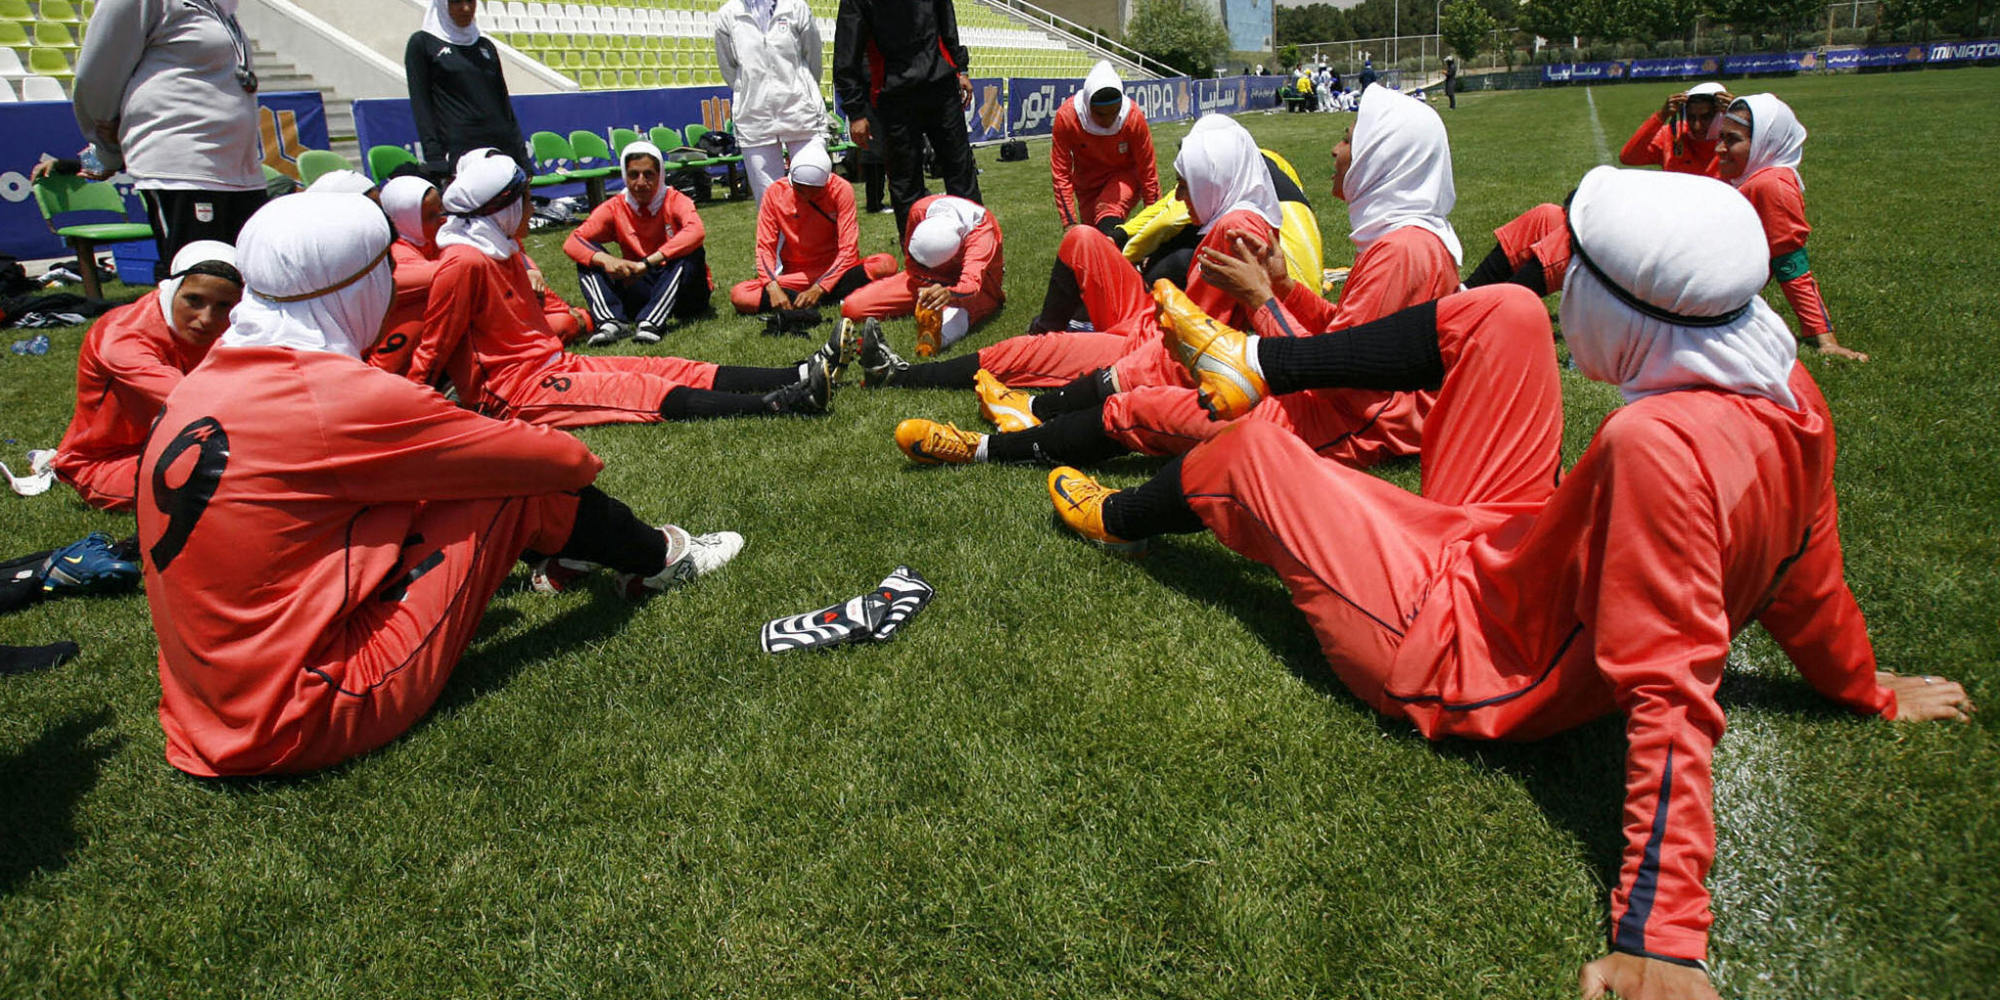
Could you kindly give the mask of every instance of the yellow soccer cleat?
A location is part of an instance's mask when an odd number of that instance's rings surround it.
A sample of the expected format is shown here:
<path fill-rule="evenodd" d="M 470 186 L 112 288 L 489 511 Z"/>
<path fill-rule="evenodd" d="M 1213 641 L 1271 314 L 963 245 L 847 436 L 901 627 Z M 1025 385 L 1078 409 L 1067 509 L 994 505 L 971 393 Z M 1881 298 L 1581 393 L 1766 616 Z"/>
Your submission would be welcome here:
<path fill-rule="evenodd" d="M 1008 387 L 983 368 L 975 373 L 975 387 L 980 403 L 980 415 L 1004 433 L 1019 432 L 1039 425 L 1043 422 L 1034 415 L 1032 408 L 1033 397 L 1026 392 Z"/>
<path fill-rule="evenodd" d="M 1267 384 L 1248 362 L 1248 339 L 1241 333 L 1206 315 L 1176 287 L 1163 279 L 1155 283 L 1153 296 L 1159 308 L 1159 320 L 1166 345 L 1175 358 L 1196 377 L 1201 405 L 1211 413 L 1211 419 L 1235 419 L 1248 413 L 1270 392 Z"/>
<path fill-rule="evenodd" d="M 1107 548 L 1127 554 L 1139 554 L 1145 550 L 1145 541 L 1126 541 L 1107 532 L 1104 526 L 1103 511 L 1105 500 L 1116 491 L 1103 486 L 1076 468 L 1064 466 L 1051 471 L 1048 480 L 1048 490 L 1058 518 L 1073 531 L 1085 538 Z"/>
<path fill-rule="evenodd" d="M 920 464 L 965 464 L 974 462 L 984 435 L 974 432 L 960 430 L 953 425 L 919 418 L 903 420 L 896 428 L 895 436 L 898 446 L 911 461 Z"/>
<path fill-rule="evenodd" d="M 931 357 L 940 349 L 942 341 L 943 310 L 929 309 L 920 305 L 915 308 L 916 332 L 916 343 L 915 352 L 920 357 Z"/>

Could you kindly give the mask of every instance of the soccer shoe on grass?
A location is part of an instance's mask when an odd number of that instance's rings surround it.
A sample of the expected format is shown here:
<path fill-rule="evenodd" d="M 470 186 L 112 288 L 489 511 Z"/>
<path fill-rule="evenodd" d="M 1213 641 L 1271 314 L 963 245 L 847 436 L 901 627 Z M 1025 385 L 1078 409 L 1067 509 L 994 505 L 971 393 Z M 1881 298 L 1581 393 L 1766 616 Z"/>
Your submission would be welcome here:
<path fill-rule="evenodd" d="M 737 533 L 725 531 L 693 536 L 679 526 L 667 525 L 660 529 L 667 538 L 669 561 L 658 573 L 643 577 L 633 574 L 618 574 L 616 581 L 619 591 L 629 599 L 636 600 L 692 581 L 698 577 L 713 572 L 728 563 L 744 546 L 744 537 Z"/>
<path fill-rule="evenodd" d="M 1117 491 L 1105 487 L 1076 468 L 1064 466 L 1051 471 L 1048 480 L 1048 490 L 1058 518 L 1075 533 L 1097 544 L 1121 553 L 1135 555 L 1144 552 L 1145 541 L 1128 541 L 1112 535 L 1104 528 L 1103 509 L 1106 498 Z"/>
<path fill-rule="evenodd" d="M 595 563 L 579 560 L 564 559 L 551 557 L 535 563 L 530 569 L 529 584 L 531 590 L 538 593 L 551 594 L 563 592 L 572 588 L 579 580 L 602 567 Z"/>
<path fill-rule="evenodd" d="M 858 337 L 851 333 L 851 321 L 843 319 L 824 343 L 811 355 L 801 363 L 800 378 L 808 377 L 805 365 L 817 362 L 823 363 L 831 380 L 837 382 L 844 370 L 854 361 L 858 348 Z"/>
<path fill-rule="evenodd" d="M 932 356 L 940 349 L 942 341 L 943 311 L 918 305 L 915 310 L 916 332 L 916 343 L 915 352 L 920 357 L 927 358 Z"/>
<path fill-rule="evenodd" d="M 1032 408 L 1033 397 L 1026 392 L 1008 387 L 983 368 L 975 373 L 975 389 L 980 402 L 980 415 L 1004 433 L 1018 432 L 1040 425 L 1042 421 L 1034 415 Z"/>
<path fill-rule="evenodd" d="M 120 558 L 114 549 L 114 542 L 105 533 L 97 532 L 52 552 L 41 565 L 42 590 L 56 594 L 90 594 L 127 589 L 139 583 L 140 569 L 136 562 Z"/>
<path fill-rule="evenodd" d="M 772 412 L 783 414 L 823 414 L 830 411 L 833 384 L 825 361 L 816 355 L 803 363 L 807 373 L 799 381 L 766 394 L 763 399 Z"/>
<path fill-rule="evenodd" d="M 640 323 L 635 328 L 632 335 L 635 342 L 648 345 L 658 343 L 663 339 L 664 331 L 660 326 L 649 323 Z"/>
<path fill-rule="evenodd" d="M 950 424 L 919 418 L 903 420 L 896 428 L 895 437 L 898 446 L 911 461 L 920 464 L 965 464 L 975 461 L 978 448 L 984 436 L 976 432 L 963 431 Z"/>
<path fill-rule="evenodd" d="M 588 346 L 607 346 L 627 336 L 631 335 L 631 331 L 626 325 L 614 320 L 610 320 L 599 324 L 595 332 L 590 336 L 586 342 Z"/>
<path fill-rule="evenodd" d="M 1196 377 L 1200 402 L 1213 419 L 1235 419 L 1248 413 L 1269 393 L 1268 386 L 1250 365 L 1247 356 L 1248 341 L 1243 334 L 1206 315 L 1173 284 L 1163 280 L 1155 283 L 1153 296 L 1159 307 L 1160 322 L 1166 345 L 1179 362 Z"/>
<path fill-rule="evenodd" d="M 909 363 L 899 357 L 888 345 L 878 320 L 871 317 L 864 322 L 856 351 L 856 360 L 863 370 L 863 387 L 874 388 L 891 384 L 898 375 L 910 367 Z"/>

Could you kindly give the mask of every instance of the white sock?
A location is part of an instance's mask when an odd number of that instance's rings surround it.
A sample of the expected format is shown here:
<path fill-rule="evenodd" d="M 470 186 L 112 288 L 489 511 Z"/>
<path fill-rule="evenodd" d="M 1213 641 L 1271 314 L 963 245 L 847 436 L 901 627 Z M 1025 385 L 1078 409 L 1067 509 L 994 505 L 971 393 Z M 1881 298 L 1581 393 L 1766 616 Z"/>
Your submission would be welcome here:
<path fill-rule="evenodd" d="M 989 461 L 989 447 L 990 435 L 983 434 L 979 436 L 979 442 L 974 454 L 974 461 L 982 463 Z"/>

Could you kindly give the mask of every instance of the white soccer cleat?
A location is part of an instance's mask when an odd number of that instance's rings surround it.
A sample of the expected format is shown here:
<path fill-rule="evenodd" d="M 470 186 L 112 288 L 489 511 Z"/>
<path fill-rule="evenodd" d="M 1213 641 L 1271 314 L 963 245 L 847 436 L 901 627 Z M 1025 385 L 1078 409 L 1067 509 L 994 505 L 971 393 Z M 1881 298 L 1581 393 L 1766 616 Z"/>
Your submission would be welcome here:
<path fill-rule="evenodd" d="M 620 590 L 630 599 L 640 599 L 654 592 L 662 592 L 687 583 L 719 569 L 733 559 L 743 548 L 746 540 L 738 533 L 725 531 L 693 536 L 677 525 L 665 525 L 660 530 L 667 537 L 669 560 L 660 571 L 650 576 L 642 577 L 632 574 L 619 574 L 617 581 Z"/>

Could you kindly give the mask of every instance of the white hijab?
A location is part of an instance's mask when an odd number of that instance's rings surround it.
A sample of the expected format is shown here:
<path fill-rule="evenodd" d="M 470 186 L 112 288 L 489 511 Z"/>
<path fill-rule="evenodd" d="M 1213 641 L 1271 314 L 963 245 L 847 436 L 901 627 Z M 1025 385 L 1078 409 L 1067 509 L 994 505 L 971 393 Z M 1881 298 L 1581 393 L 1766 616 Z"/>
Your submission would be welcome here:
<path fill-rule="evenodd" d="M 468 152 L 459 162 L 457 175 L 442 196 L 448 217 L 436 237 L 439 249 L 454 245 L 468 245 L 495 260 L 507 260 L 521 249 L 513 234 L 518 229 L 525 207 L 521 198 L 515 197 L 497 209 L 483 215 L 478 212 L 512 187 L 524 184 L 524 173 L 514 159 L 490 148 Z"/>
<path fill-rule="evenodd" d="M 926 268 L 939 268 L 957 255 L 966 236 L 986 218 L 986 209 L 966 199 L 953 196 L 942 196 L 930 204 L 923 219 L 912 232 L 908 249 L 910 255 Z"/>
<path fill-rule="evenodd" d="M 169 328 L 173 326 L 172 304 L 187 270 L 200 263 L 217 262 L 234 266 L 236 262 L 236 248 L 228 243 L 210 240 L 202 240 L 189 243 L 176 253 L 170 265 L 169 277 L 158 283 L 160 308 Z"/>
<path fill-rule="evenodd" d="M 795 185 L 818 187 L 826 185 L 832 174 L 832 161 L 822 142 L 817 137 L 790 155 L 789 178 Z"/>
<path fill-rule="evenodd" d="M 1134 105 L 1133 101 L 1124 93 L 1124 89 L 1115 69 L 1108 60 L 1099 60 L 1086 77 L 1083 87 L 1073 97 L 1072 102 L 1079 117 L 1082 128 L 1088 133 L 1103 136 L 1115 135 L 1123 127 Z M 1121 101 L 1118 114 L 1113 124 L 1107 128 L 1098 126 L 1091 117 L 1091 98 L 1100 91 L 1107 88 L 1118 91 Z"/>
<path fill-rule="evenodd" d="M 1564 282 L 1560 313 L 1563 335 L 1580 370 L 1590 378 L 1617 386 L 1627 402 L 1676 389 L 1713 388 L 1770 399 L 1788 408 L 1797 405 L 1787 383 L 1797 356 L 1792 332 L 1758 294 L 1770 275 L 1768 248 L 1760 220 L 1750 203 L 1721 182 L 1698 175 L 1602 167 L 1588 173 L 1570 203 L 1569 218 L 1575 249 Z M 1717 326 L 1690 325 L 1646 314 L 1625 301 L 1590 269 L 1590 262 L 1633 298 L 1656 310 L 1685 317 L 1718 317 L 1741 311 L 1734 319 Z"/>
<path fill-rule="evenodd" d="M 375 339 L 394 296 L 394 282 L 388 251 L 394 237 L 389 222 L 375 203 L 358 194 L 307 192 L 271 201 L 252 216 L 238 236 L 239 266 L 245 279 L 245 296 L 231 314 L 232 326 L 219 340 L 223 347 L 278 347 L 340 354 L 359 359 L 362 349 Z"/>
<path fill-rule="evenodd" d="M 1732 116 L 1739 115 L 1738 105 L 1748 108 L 1750 120 L 1751 140 L 1745 168 L 1739 176 L 1730 180 L 1731 184 L 1739 187 L 1757 173 L 1770 168 L 1791 169 L 1802 191 L 1805 186 L 1798 170 L 1802 157 L 1802 147 L 1808 134 L 1788 105 L 1771 93 L 1759 93 L 1739 98 L 1727 109 Z"/>
<path fill-rule="evenodd" d="M 666 162 L 660 149 L 651 142 L 640 140 L 627 144 L 620 155 L 621 172 L 626 164 L 633 156 L 644 155 L 652 157 L 660 167 L 662 177 L 650 204 L 642 206 L 636 200 L 628 187 L 621 195 L 630 207 L 643 216 L 651 216 L 660 212 L 664 204 L 668 186 L 665 178 Z"/>
<path fill-rule="evenodd" d="M 323 174 L 308 186 L 307 190 L 323 193 L 348 193 L 365 194 L 375 189 L 375 183 L 365 175 L 357 171 L 349 169 L 340 169 Z"/>
<path fill-rule="evenodd" d="M 422 205 L 427 195 L 436 189 L 430 182 L 420 177 L 406 174 L 391 179 L 382 186 L 380 201 L 383 208 L 390 218 L 400 238 L 419 248 L 427 246 L 429 241 L 424 232 Z"/>
<path fill-rule="evenodd" d="M 460 29 L 451 19 L 448 8 L 448 0 L 430 0 L 423 22 L 422 31 L 450 44 L 463 46 L 475 44 L 482 36 L 476 15 L 472 25 Z"/>
<path fill-rule="evenodd" d="M 1448 217 L 1455 204 L 1455 187 L 1448 137 L 1442 120 L 1428 104 L 1377 84 L 1365 89 L 1350 145 L 1352 160 L 1343 184 L 1354 244 L 1362 250 L 1397 229 L 1413 225 L 1438 235 L 1456 263 L 1463 264 L 1463 250 Z"/>
<path fill-rule="evenodd" d="M 1175 170 L 1186 186 L 1189 204 L 1201 221 L 1198 232 L 1206 234 L 1222 216 L 1239 209 L 1254 211 L 1275 227 L 1282 224 L 1281 210 L 1262 155 L 1251 135 L 1235 120 L 1216 112 L 1204 115 L 1187 134 L 1174 161 Z"/>

